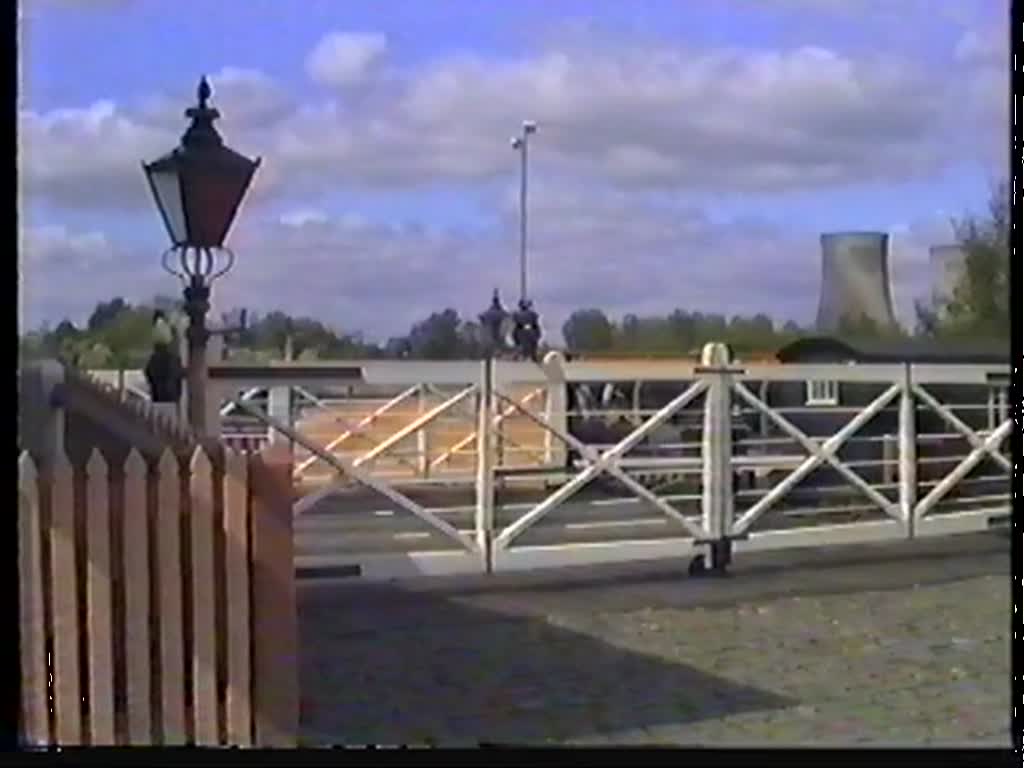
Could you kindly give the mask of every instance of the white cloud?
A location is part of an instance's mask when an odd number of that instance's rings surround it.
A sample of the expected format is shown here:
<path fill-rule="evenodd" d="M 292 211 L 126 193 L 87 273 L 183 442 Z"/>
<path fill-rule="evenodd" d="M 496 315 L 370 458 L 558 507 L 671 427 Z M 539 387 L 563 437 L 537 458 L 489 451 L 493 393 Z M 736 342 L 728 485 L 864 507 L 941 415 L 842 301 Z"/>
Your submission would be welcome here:
<path fill-rule="evenodd" d="M 551 52 L 524 59 L 497 62 L 467 55 L 444 60 L 410 75 L 391 102 L 380 102 L 372 112 L 332 102 L 301 110 L 282 125 L 269 152 L 288 174 L 325 186 L 338 181 L 390 185 L 446 180 L 474 181 L 508 173 L 512 163 L 506 136 L 524 116 L 539 120 L 542 129 L 534 144 L 536 159 L 556 172 L 634 186 L 678 185 L 737 190 L 797 188 L 831 183 L 899 179 L 931 173 L 948 161 L 943 126 L 952 117 L 948 97 L 950 86 L 905 61 L 876 58 L 853 59 L 812 46 L 779 52 L 661 50 L 636 47 L 613 52 Z"/>
<path fill-rule="evenodd" d="M 966 64 L 992 66 L 1006 69 L 1008 53 L 1008 40 L 1005 31 L 992 26 L 982 28 L 970 28 L 965 31 L 955 47 L 954 54 L 957 60 Z"/>
<path fill-rule="evenodd" d="M 279 217 L 280 223 L 287 227 L 298 228 L 312 224 L 312 225 L 323 224 L 327 222 L 327 216 L 321 210 L 309 208 L 291 210 Z"/>
<path fill-rule="evenodd" d="M 20 133 L 19 152 L 24 190 L 29 197 L 39 196 L 57 204 L 73 207 L 120 207 L 149 199 L 140 163 L 144 159 L 151 159 L 173 147 L 177 137 L 163 129 L 145 124 L 121 110 L 112 101 L 102 100 L 83 108 L 58 109 L 41 114 L 30 110 L 20 112 Z"/>
<path fill-rule="evenodd" d="M 152 97 L 133 110 L 109 100 L 98 100 L 85 107 L 57 109 L 42 113 L 26 109 L 19 113 L 21 177 L 25 194 L 62 206 L 81 209 L 114 209 L 137 208 L 152 204 L 140 163 L 152 160 L 175 147 L 188 124 L 183 111 L 196 102 L 195 86 Z M 255 70 L 226 67 L 210 77 L 214 91 L 212 103 L 222 111 L 226 125 L 220 125 L 232 146 L 245 153 L 263 143 L 262 136 L 292 109 L 291 103 L 275 80 Z M 274 181 L 261 171 L 254 186 L 253 195 L 257 200 Z"/>
<path fill-rule="evenodd" d="M 221 126 L 229 143 L 241 151 L 266 157 L 252 199 L 288 192 L 298 198 L 335 188 L 339 183 L 389 187 L 438 182 L 474 183 L 511 172 L 514 162 L 506 137 L 525 116 L 540 121 L 540 133 L 534 143 L 534 164 L 555 174 L 632 187 L 773 191 L 872 181 L 902 181 L 935 173 L 954 161 L 968 161 L 1004 144 L 994 129 L 977 140 L 977 128 L 1006 110 L 996 99 L 1005 76 L 988 69 L 936 72 L 895 56 L 847 55 L 813 45 L 783 50 L 697 50 L 631 44 L 587 50 L 582 45 L 511 60 L 465 55 L 446 58 L 409 72 L 378 76 L 365 69 L 385 48 L 382 36 L 331 34 L 309 54 L 314 69 L 336 84 L 356 74 L 368 78 L 357 96 L 296 105 L 268 75 L 254 71 L 227 67 L 214 77 L 214 103 L 226 114 Z M 103 100 L 83 109 L 22 113 L 27 189 L 62 204 L 111 205 L 138 201 L 137 163 L 173 146 L 185 125 L 180 113 L 195 97 L 183 89 L 133 110 Z"/>
<path fill-rule="evenodd" d="M 332 32 L 323 37 L 306 58 L 306 70 L 311 79 L 323 85 L 335 87 L 344 87 L 354 85 L 365 79 L 386 54 L 388 47 L 388 40 L 381 34 Z"/>
<path fill-rule="evenodd" d="M 33 328 L 45 320 L 53 324 L 66 317 L 80 323 L 86 320 L 98 301 L 120 295 L 130 301 L 147 300 L 161 290 L 165 293 L 177 290 L 175 282 L 160 269 L 158 256 L 141 258 L 100 231 L 75 232 L 60 226 L 26 227 L 22 234 L 20 249 L 21 270 L 19 275 L 20 301 L 19 320 L 23 327 Z"/>
<path fill-rule="evenodd" d="M 765 312 L 778 319 L 813 320 L 819 293 L 820 248 L 816 231 L 790 230 L 753 219 L 713 220 L 702 210 L 653 196 L 553 182 L 538 183 L 531 201 L 531 223 L 528 258 L 530 294 L 535 297 L 547 333 L 555 337 L 571 310 L 596 305 L 613 315 L 664 313 L 677 307 L 729 315 Z M 214 285 L 217 306 L 247 306 L 260 312 L 276 308 L 316 317 L 346 331 L 361 330 L 378 339 L 406 332 L 411 324 L 448 305 L 472 319 L 487 306 L 492 288 L 499 285 L 507 305 L 514 304 L 518 287 L 517 209 L 513 190 L 495 202 L 501 213 L 495 226 L 483 232 L 436 231 L 411 224 L 381 225 L 352 212 L 333 212 L 314 205 L 295 208 L 272 220 L 242 216 L 231 245 L 239 257 L 233 271 Z M 86 317 L 97 301 L 120 295 L 131 301 L 142 301 L 159 292 L 178 292 L 178 283 L 161 271 L 156 253 L 136 255 L 99 233 L 73 233 L 57 227 L 31 230 L 26 237 L 24 275 L 29 322 Z M 938 219 L 894 223 L 890 264 L 898 313 L 906 322 L 913 320 L 913 299 L 927 296 L 931 281 L 927 250 L 930 245 L 949 241 L 949 225 Z"/>
<path fill-rule="evenodd" d="M 265 73 L 254 69 L 226 66 L 206 76 L 212 88 L 211 104 L 222 114 L 217 126 L 230 136 L 230 143 L 235 145 L 237 135 L 259 134 L 270 129 L 294 111 L 296 105 L 279 82 Z M 188 125 L 184 110 L 196 104 L 198 82 L 188 83 L 176 83 L 174 87 L 144 100 L 138 108 L 131 110 L 133 117 L 146 125 L 162 128 L 178 137 Z"/>
<path fill-rule="evenodd" d="M 554 333 L 571 310 L 592 303 L 617 314 L 663 312 L 675 307 L 812 320 L 817 305 L 820 256 L 817 232 L 799 233 L 748 220 L 721 223 L 673 201 L 834 186 L 874 181 L 902 182 L 1003 151 L 1005 75 L 961 45 L 961 59 L 944 70 L 925 70 L 905 58 L 850 54 L 813 46 L 776 50 L 701 50 L 650 44 L 554 47 L 517 59 L 452 56 L 408 72 L 378 68 L 388 42 L 379 36 L 334 35 L 323 39 L 307 60 L 311 77 L 346 91 L 322 101 L 294 103 L 271 77 L 257 71 L 228 67 L 211 77 L 226 141 L 241 152 L 264 156 L 249 202 L 273 199 L 277 205 L 241 216 L 231 244 L 239 255 L 237 267 L 215 289 L 224 306 L 244 304 L 318 316 L 347 330 L 363 329 L 378 337 L 403 332 L 416 320 L 447 304 L 472 317 L 485 307 L 496 282 L 511 304 L 517 273 L 515 192 L 484 201 L 499 222 L 483 234 L 439 233 L 419 226 L 383 226 L 331 205 L 337 189 L 399 188 L 439 182 L 470 197 L 485 197 L 497 178 L 516 179 L 516 159 L 507 138 L 524 117 L 539 120 L 540 131 L 531 147 L 530 275 L 547 330 Z M 134 107 L 101 100 L 83 108 L 21 113 L 21 164 L 27 206 L 41 200 L 61 208 L 97 211 L 152 204 L 138 163 L 171 149 L 186 126 L 181 111 L 195 99 L 190 87 Z M 129 260 L 126 250 L 100 236 L 36 230 L 26 260 L 26 293 L 34 317 L 72 316 L 119 292 L 136 301 L 176 287 L 151 256 Z M 927 287 L 921 269 L 928 249 L 911 224 L 893 237 L 892 271 L 902 315 Z"/>

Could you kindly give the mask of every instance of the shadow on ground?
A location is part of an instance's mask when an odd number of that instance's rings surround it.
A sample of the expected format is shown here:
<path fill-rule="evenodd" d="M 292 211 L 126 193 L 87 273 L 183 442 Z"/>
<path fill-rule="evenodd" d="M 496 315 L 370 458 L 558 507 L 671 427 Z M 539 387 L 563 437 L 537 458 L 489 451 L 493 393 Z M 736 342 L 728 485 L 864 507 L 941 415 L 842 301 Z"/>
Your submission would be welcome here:
<path fill-rule="evenodd" d="M 791 706 L 794 702 L 763 690 L 739 685 L 685 666 L 613 646 L 598 639 L 546 622 L 543 617 L 510 615 L 461 603 L 455 598 L 405 590 L 395 585 L 306 585 L 299 593 L 302 649 L 303 734 L 307 741 L 323 744 L 419 744 L 534 743 L 576 739 L 602 733 L 689 722 L 741 712 Z"/>
<path fill-rule="evenodd" d="M 589 624 L 591 617 L 663 607 L 726 607 L 784 596 L 889 591 L 1010 572 L 1006 538 L 983 533 L 909 542 L 744 554 L 730 579 L 687 579 L 681 566 L 632 564 L 612 567 L 582 567 L 482 577 L 442 577 L 384 584 L 330 580 L 301 583 L 299 594 L 304 739 L 318 744 L 447 744 L 561 742 L 721 718 L 733 714 L 789 708 L 802 702 L 720 677 L 671 660 L 639 653 L 548 620 L 548 616 L 575 616 Z"/>

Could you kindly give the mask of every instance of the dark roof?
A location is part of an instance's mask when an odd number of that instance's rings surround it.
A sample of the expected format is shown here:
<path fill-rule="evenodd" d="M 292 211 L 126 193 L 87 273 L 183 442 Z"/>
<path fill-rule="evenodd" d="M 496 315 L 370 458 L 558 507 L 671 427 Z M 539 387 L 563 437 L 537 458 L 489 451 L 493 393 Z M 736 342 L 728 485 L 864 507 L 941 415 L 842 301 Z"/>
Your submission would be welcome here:
<path fill-rule="evenodd" d="M 818 362 L 902 363 L 975 364 L 1008 364 L 1011 356 L 1009 341 L 991 340 L 940 340 L 923 338 L 871 339 L 855 339 L 823 336 L 802 338 L 788 344 L 777 351 L 776 356 L 781 363 Z"/>

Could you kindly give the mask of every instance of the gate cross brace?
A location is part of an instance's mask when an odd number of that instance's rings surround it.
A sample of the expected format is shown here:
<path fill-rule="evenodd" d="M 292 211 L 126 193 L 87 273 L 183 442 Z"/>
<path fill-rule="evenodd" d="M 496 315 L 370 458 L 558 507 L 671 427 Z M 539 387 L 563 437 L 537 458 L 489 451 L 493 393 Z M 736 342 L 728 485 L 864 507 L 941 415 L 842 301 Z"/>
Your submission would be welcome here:
<path fill-rule="evenodd" d="M 430 468 L 433 469 L 441 465 L 455 454 L 477 439 L 477 430 L 475 430 L 454 444 L 431 462 Z M 494 428 L 499 427 L 510 416 L 515 413 L 515 408 L 507 407 L 498 415 L 494 416 L 491 423 Z M 526 395 L 520 402 L 523 406 L 543 393 L 543 389 L 535 389 Z M 534 450 L 518 444 L 506 435 L 504 440 L 517 448 L 536 453 L 540 453 L 544 449 Z"/>
<path fill-rule="evenodd" d="M 477 385 L 471 385 L 452 398 L 419 417 L 401 430 L 383 441 L 368 452 L 353 461 L 350 465 L 354 468 L 359 468 L 365 463 L 376 458 L 406 437 L 410 435 L 473 393 Z M 333 482 L 311 493 L 300 502 L 299 511 L 305 510 L 338 488 L 339 482 Z"/>
<path fill-rule="evenodd" d="M 889 515 L 899 519 L 898 507 L 869 485 L 862 478 L 840 462 L 835 456 L 840 447 L 902 391 L 902 384 L 894 384 L 873 401 L 837 433 L 822 443 L 812 439 L 788 420 L 763 403 L 738 381 L 733 386 L 739 396 L 757 410 L 769 418 L 804 447 L 811 455 L 789 475 L 752 506 L 734 524 L 734 533 L 744 533 L 757 518 L 789 492 L 792 488 L 821 464 L 828 463 Z"/>
<path fill-rule="evenodd" d="M 364 417 L 349 430 L 343 433 L 329 443 L 324 450 L 331 451 L 349 438 L 363 433 L 372 422 L 417 392 L 419 387 L 417 385 L 407 389 L 371 413 Z M 320 458 L 318 453 L 301 462 L 295 469 L 294 474 L 297 478 L 310 466 L 316 463 Z"/>
<path fill-rule="evenodd" d="M 328 451 L 350 437 L 364 436 L 369 428 L 369 422 L 364 426 L 357 425 L 337 414 L 331 412 L 329 407 L 324 402 L 301 387 L 292 387 L 296 392 L 326 414 L 334 423 L 339 425 L 346 430 L 340 438 L 328 446 Z M 419 469 L 414 462 L 402 456 L 395 456 L 397 461 L 414 470 Z M 307 462 L 314 462 L 318 460 L 316 456 L 313 456 L 303 462 L 303 470 L 308 466 Z M 301 477 L 302 471 L 296 470 L 295 477 Z"/>
<path fill-rule="evenodd" d="M 475 541 L 399 492 L 372 477 L 372 475 L 349 462 L 328 452 L 282 423 L 244 402 L 235 400 L 237 406 L 253 415 L 291 440 L 301 445 L 314 453 L 340 473 L 350 475 L 363 484 L 382 495 L 420 519 L 443 534 L 459 543 L 472 554 L 477 552 Z M 309 501 L 308 495 L 295 504 L 293 508 L 297 514 L 310 505 L 303 503 Z"/>
<path fill-rule="evenodd" d="M 632 478 L 617 466 L 616 461 L 625 453 L 637 445 L 645 436 L 663 423 L 706 389 L 708 382 L 701 380 L 694 383 L 685 391 L 648 419 L 644 424 L 611 448 L 600 454 L 571 435 L 562 432 L 500 392 L 495 393 L 497 398 L 511 406 L 544 429 L 550 432 L 569 446 L 577 450 L 591 462 L 588 466 L 550 496 L 503 530 L 495 540 L 495 547 L 507 547 L 510 542 L 554 508 L 568 499 L 602 472 L 607 472 L 624 484 L 640 498 L 648 502 L 667 516 L 679 522 L 696 538 L 705 535 L 702 528 L 695 525 L 678 511 Z"/>
<path fill-rule="evenodd" d="M 985 443 L 972 428 L 958 418 L 949 408 L 940 402 L 921 386 L 916 384 L 911 387 L 915 395 L 931 408 L 946 422 L 964 435 L 972 449 L 980 449 Z M 1012 463 L 998 451 L 998 442 L 996 444 L 985 449 L 996 462 L 1006 471 L 1012 472 Z"/>
<path fill-rule="evenodd" d="M 983 459 L 987 453 L 991 453 L 1010 433 L 1014 425 L 1013 420 L 1007 420 L 997 429 L 990 434 L 982 444 L 977 447 L 948 475 L 937 485 L 919 502 L 914 511 L 915 519 L 919 520 Z"/>

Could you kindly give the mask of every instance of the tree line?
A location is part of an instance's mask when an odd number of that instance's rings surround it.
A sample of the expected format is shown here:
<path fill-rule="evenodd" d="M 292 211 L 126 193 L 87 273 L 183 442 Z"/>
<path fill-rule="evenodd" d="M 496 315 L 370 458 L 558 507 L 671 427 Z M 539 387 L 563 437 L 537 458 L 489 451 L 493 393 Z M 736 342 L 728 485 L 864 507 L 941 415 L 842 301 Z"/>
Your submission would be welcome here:
<path fill-rule="evenodd" d="M 463 318 L 449 307 L 414 324 L 406 334 L 380 343 L 369 342 L 360 333 L 343 333 L 315 319 L 274 311 L 259 315 L 250 313 L 250 323 L 226 338 L 233 359 L 256 363 L 283 358 L 287 349 L 298 360 L 371 358 L 462 359 L 481 357 L 487 346 L 478 320 Z M 582 308 L 572 313 L 561 328 L 567 352 L 588 356 L 649 357 L 690 355 L 708 340 L 725 341 L 741 356 L 770 354 L 794 339 L 815 331 L 792 322 L 778 323 L 766 314 L 733 317 L 676 309 L 666 315 L 644 316 L 628 314 L 616 321 L 599 308 Z M 916 305 L 916 335 L 938 338 L 1009 339 L 1009 187 L 1004 182 L 994 189 L 986 213 L 953 221 L 957 241 L 966 253 L 964 271 L 950 296 L 934 296 Z M 181 316 L 181 301 L 172 297 L 160 296 L 134 306 L 120 297 L 98 303 L 82 328 L 65 319 L 53 328 L 45 327 L 20 335 L 21 359 L 56 358 L 84 368 L 142 368 L 151 350 L 153 311 L 160 309 L 172 316 Z M 848 337 L 876 337 L 886 334 L 903 335 L 903 331 L 882 331 L 863 319 L 847 319 L 839 334 Z"/>

